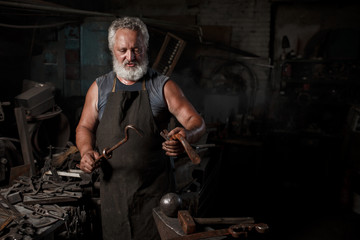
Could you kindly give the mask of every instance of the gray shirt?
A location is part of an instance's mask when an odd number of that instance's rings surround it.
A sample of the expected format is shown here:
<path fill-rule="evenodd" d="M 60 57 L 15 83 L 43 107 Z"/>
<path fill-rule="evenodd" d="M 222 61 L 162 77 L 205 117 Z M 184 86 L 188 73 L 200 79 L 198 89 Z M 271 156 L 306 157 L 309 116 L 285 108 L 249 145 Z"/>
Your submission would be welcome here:
<path fill-rule="evenodd" d="M 169 77 L 161 74 L 152 69 L 149 69 L 145 77 L 146 81 L 145 82 L 146 89 L 148 93 L 151 108 L 155 121 L 159 127 L 165 128 L 170 118 L 170 114 L 167 107 L 164 96 L 163 91 L 165 83 L 169 80 Z M 112 91 L 115 75 L 116 74 L 112 71 L 97 78 L 96 81 L 98 88 L 98 102 L 99 120 L 101 120 L 107 101 L 108 95 Z M 122 84 L 118 79 L 116 82 L 115 91 L 138 91 L 142 89 L 141 80 L 132 85 L 126 85 Z"/>

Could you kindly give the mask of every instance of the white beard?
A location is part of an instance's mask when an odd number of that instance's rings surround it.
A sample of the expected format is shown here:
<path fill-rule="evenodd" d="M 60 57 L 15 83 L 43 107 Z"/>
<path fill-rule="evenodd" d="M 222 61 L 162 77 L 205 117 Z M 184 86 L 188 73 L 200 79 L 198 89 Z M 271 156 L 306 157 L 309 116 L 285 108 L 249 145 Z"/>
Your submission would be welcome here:
<path fill-rule="evenodd" d="M 143 61 L 139 63 L 140 62 L 135 62 L 136 66 L 131 68 L 129 70 L 125 68 L 125 66 L 128 62 L 126 59 L 123 64 L 120 64 L 114 56 L 113 59 L 113 70 L 116 74 L 119 77 L 129 81 L 137 81 L 143 77 L 146 73 L 148 68 L 148 60 L 146 56 Z"/>

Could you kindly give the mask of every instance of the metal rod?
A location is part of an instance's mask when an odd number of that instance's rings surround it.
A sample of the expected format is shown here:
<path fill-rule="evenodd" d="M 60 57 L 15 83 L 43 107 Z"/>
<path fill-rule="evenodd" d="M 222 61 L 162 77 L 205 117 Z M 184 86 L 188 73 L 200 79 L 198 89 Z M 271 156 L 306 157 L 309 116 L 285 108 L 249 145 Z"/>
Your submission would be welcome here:
<path fill-rule="evenodd" d="M 124 139 L 123 139 L 116 144 L 112 147 L 111 148 L 107 148 L 103 149 L 103 151 L 101 155 L 96 159 L 95 158 L 95 163 L 97 163 L 102 160 L 106 159 L 110 159 L 112 156 L 112 152 L 117 148 L 128 140 L 128 129 L 133 129 L 138 135 L 142 137 L 143 135 L 142 131 L 136 128 L 135 126 L 131 125 L 127 125 L 124 129 L 125 135 Z"/>

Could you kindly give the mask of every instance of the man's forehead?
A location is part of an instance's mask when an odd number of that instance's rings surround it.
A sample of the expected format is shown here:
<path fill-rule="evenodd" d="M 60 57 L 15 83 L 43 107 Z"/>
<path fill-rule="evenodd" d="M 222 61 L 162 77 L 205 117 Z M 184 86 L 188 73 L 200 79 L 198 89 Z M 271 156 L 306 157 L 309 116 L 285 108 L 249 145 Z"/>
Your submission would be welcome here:
<path fill-rule="evenodd" d="M 115 36 L 116 40 L 116 42 L 120 44 L 123 43 L 136 42 L 136 44 L 143 44 L 143 39 L 141 33 L 137 31 L 129 29 L 118 29 Z"/>

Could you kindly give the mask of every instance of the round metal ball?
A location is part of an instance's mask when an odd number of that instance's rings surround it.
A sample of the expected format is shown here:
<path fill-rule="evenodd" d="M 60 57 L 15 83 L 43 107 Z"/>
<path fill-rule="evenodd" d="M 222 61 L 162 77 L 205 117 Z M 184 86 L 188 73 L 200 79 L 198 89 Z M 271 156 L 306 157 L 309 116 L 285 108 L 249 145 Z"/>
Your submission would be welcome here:
<path fill-rule="evenodd" d="M 175 193 L 167 193 L 161 198 L 160 203 L 160 209 L 166 216 L 171 217 L 177 217 L 178 210 L 182 209 L 181 208 L 182 202 L 182 198 L 181 200 L 180 196 Z"/>

